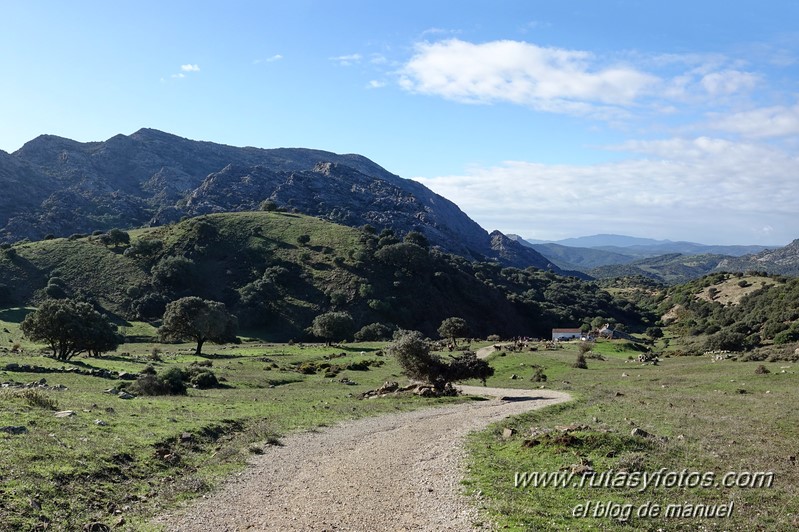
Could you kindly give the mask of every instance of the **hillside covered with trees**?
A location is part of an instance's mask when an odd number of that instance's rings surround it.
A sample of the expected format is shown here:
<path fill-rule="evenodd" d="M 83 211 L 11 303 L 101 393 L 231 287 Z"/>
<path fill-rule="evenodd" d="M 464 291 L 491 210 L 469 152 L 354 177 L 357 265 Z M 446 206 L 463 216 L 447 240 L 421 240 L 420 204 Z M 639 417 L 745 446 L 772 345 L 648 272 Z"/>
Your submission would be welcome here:
<path fill-rule="evenodd" d="M 548 336 L 551 328 L 574 326 L 598 317 L 642 328 L 652 321 L 631 303 L 616 299 L 595 284 L 533 268 L 522 269 L 505 267 L 496 262 L 473 262 L 431 246 L 423 235 L 413 231 L 402 234 L 389 230 L 378 231 L 369 226 L 353 228 L 294 213 L 261 211 L 206 215 L 162 227 L 57 238 L 5 246 L 0 251 L 0 307 L 36 305 L 48 299 L 72 298 L 86 301 L 118 320 L 161 320 L 168 303 L 189 295 L 223 303 L 236 315 L 243 330 L 252 331 L 274 340 L 306 339 L 316 317 L 330 312 L 344 313 L 351 318 L 350 338 L 360 331 L 360 337 L 385 336 L 394 328 L 415 329 L 434 336 L 441 321 L 453 316 L 465 319 L 471 336 Z"/>

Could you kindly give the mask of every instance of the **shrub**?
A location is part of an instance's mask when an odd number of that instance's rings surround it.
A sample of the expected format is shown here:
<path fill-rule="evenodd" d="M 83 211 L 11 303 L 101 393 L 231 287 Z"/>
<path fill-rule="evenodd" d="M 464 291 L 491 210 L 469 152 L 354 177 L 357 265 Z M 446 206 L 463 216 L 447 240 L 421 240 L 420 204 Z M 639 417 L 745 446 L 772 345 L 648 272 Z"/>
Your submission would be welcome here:
<path fill-rule="evenodd" d="M 789 330 L 785 330 L 779 333 L 774 336 L 773 341 L 775 345 L 782 345 L 799 340 L 799 331 L 791 329 Z"/>
<path fill-rule="evenodd" d="M 153 361 L 158 362 L 163 362 L 163 359 L 161 355 L 162 351 L 159 347 L 153 347 L 150 353 L 148 358 Z"/>
<path fill-rule="evenodd" d="M 177 367 L 172 367 L 165 371 L 161 377 L 168 387 L 170 391 L 170 394 L 184 394 L 186 391 L 186 386 L 184 381 L 187 379 L 187 374 L 181 369 Z"/>
<path fill-rule="evenodd" d="M 542 367 L 538 366 L 535 369 L 533 376 L 531 377 L 531 381 L 536 382 L 545 382 L 547 381 L 547 377 Z"/>
<path fill-rule="evenodd" d="M 576 360 L 572 366 L 573 368 L 582 369 L 588 369 L 587 362 L 584 354 L 582 353 L 578 353 Z"/>
<path fill-rule="evenodd" d="M 354 336 L 355 340 L 361 342 L 386 340 L 390 338 L 394 329 L 392 327 L 379 323 L 372 323 L 361 328 Z"/>
<path fill-rule="evenodd" d="M 263 201 L 260 203 L 259 208 L 261 211 L 272 212 L 279 210 L 277 205 L 274 201 L 268 199 Z"/>
<path fill-rule="evenodd" d="M 184 380 L 186 376 L 185 372 L 179 368 L 175 367 L 169 369 L 159 376 L 152 366 L 147 366 L 140 374 L 136 381 L 130 388 L 138 394 L 151 396 L 162 395 L 184 395 L 187 389 Z"/>
<path fill-rule="evenodd" d="M 329 344 L 334 340 L 342 340 L 347 338 L 351 333 L 353 326 L 353 320 L 350 314 L 343 312 L 329 312 L 320 315 L 314 318 L 310 331 L 314 336 L 327 340 Z"/>
<path fill-rule="evenodd" d="M 495 370 L 485 360 L 479 359 L 475 353 L 471 351 L 466 351 L 461 354 L 453 357 L 445 373 L 448 382 L 472 379 L 480 379 L 485 387 L 487 378 L 493 376 Z"/>
<path fill-rule="evenodd" d="M 755 373 L 758 374 L 769 374 L 770 370 L 765 366 L 761 364 L 755 369 Z"/>
<path fill-rule="evenodd" d="M 191 377 L 189 382 L 195 387 L 199 389 L 206 389 L 216 387 L 219 385 L 219 381 L 213 372 L 209 370 L 205 370 L 197 373 Z"/>
<path fill-rule="evenodd" d="M 442 392 L 451 382 L 475 378 L 480 379 L 485 383 L 486 378 L 493 375 L 494 371 L 485 360 L 478 359 L 474 352 L 465 352 L 459 356 L 452 357 L 452 361 L 448 363 L 436 355 L 431 353 L 429 344 L 418 331 L 397 331 L 394 336 L 395 340 L 388 348 L 389 353 L 395 357 L 405 375 L 412 379 L 421 380 L 432 384 L 437 391 Z"/>
<path fill-rule="evenodd" d="M 58 402 L 39 390 L 33 389 L 22 389 L 14 393 L 14 395 L 22 398 L 29 406 L 51 410 L 58 410 Z"/>

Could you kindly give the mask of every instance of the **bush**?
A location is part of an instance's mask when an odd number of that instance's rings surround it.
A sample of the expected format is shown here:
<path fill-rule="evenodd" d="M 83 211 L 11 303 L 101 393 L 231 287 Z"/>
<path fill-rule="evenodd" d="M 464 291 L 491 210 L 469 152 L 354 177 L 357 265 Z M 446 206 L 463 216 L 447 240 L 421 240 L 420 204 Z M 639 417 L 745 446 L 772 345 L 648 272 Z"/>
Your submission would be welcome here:
<path fill-rule="evenodd" d="M 394 334 L 395 340 L 388 348 L 389 353 L 395 357 L 405 375 L 412 379 L 428 382 L 439 392 L 443 391 L 451 382 L 476 378 L 482 380 L 484 384 L 487 377 L 493 375 L 494 371 L 485 360 L 478 359 L 474 352 L 465 352 L 461 355 L 452 357 L 452 361 L 448 363 L 436 355 L 431 353 L 429 344 L 418 331 L 399 331 Z"/>
<path fill-rule="evenodd" d="M 763 365 L 761 364 L 760 366 L 759 364 L 755 371 L 756 374 L 769 374 L 770 370 Z"/>
<path fill-rule="evenodd" d="M 779 333 L 774 336 L 773 341 L 775 345 L 782 345 L 799 340 L 799 331 L 794 330 L 786 330 Z"/>
<path fill-rule="evenodd" d="M 314 336 L 327 340 L 329 343 L 335 340 L 343 340 L 348 338 L 351 333 L 353 322 L 351 315 L 345 312 L 329 312 L 320 315 L 314 318 L 310 331 Z"/>
<path fill-rule="evenodd" d="M 744 350 L 746 337 L 743 333 L 733 332 L 729 330 L 722 330 L 708 337 L 705 343 L 705 350 L 710 351 L 714 351 L 718 350 L 723 351 L 739 351 Z"/>
<path fill-rule="evenodd" d="M 273 212 L 278 210 L 278 206 L 277 205 L 274 201 L 270 200 L 263 200 L 259 206 L 260 211 Z"/>
<path fill-rule="evenodd" d="M 219 381 L 213 372 L 209 370 L 204 370 L 197 373 L 191 377 L 189 382 L 195 387 L 199 389 L 205 389 L 217 387 L 219 385 Z"/>
<path fill-rule="evenodd" d="M 588 367 L 586 359 L 584 354 L 580 352 L 577 356 L 575 363 L 571 366 L 574 368 L 581 369 L 588 369 Z"/>
<path fill-rule="evenodd" d="M 175 367 L 169 369 L 160 376 L 156 372 L 152 366 L 147 366 L 140 374 L 136 381 L 131 387 L 132 390 L 141 395 L 157 396 L 158 395 L 185 395 L 187 387 L 184 380 L 187 376 L 185 372 L 179 368 Z"/>
<path fill-rule="evenodd" d="M 394 330 L 392 327 L 379 323 L 372 323 L 361 328 L 354 336 L 355 340 L 360 342 L 377 341 L 386 340 L 390 338 Z"/>
<path fill-rule="evenodd" d="M 465 351 L 463 354 L 453 357 L 445 373 L 448 382 L 472 379 L 480 379 L 485 387 L 487 378 L 493 376 L 494 370 L 486 361 L 478 358 L 475 352 Z"/>
<path fill-rule="evenodd" d="M 538 366 L 535 369 L 533 376 L 531 377 L 531 381 L 536 382 L 545 382 L 547 381 L 547 377 L 542 367 Z"/>

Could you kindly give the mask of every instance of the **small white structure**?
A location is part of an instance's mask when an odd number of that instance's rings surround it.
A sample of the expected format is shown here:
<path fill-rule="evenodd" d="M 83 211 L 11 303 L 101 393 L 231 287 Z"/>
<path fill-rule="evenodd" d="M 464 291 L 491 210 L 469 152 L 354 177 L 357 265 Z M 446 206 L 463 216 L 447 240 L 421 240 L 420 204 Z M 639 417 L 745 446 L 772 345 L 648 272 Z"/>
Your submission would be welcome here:
<path fill-rule="evenodd" d="M 559 328 L 557 329 L 552 329 L 552 341 L 568 340 L 575 339 L 580 339 L 583 334 L 580 328 Z"/>

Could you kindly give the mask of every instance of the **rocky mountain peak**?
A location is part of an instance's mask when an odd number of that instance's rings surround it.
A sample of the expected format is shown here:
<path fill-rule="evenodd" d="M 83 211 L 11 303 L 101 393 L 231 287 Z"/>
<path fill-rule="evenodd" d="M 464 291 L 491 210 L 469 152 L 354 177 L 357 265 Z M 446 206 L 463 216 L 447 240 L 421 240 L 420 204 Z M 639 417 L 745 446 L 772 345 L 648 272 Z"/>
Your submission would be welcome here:
<path fill-rule="evenodd" d="M 23 238 L 38 239 L 49 233 L 60 236 L 115 227 L 128 228 L 173 221 L 187 215 L 257 209 L 262 201 L 269 198 L 281 207 L 352 226 L 368 224 L 401 232 L 421 231 L 432 244 L 474 260 L 497 259 L 508 265 L 547 267 L 549 263 L 534 251 L 501 240 L 496 252 L 489 234 L 449 201 L 416 182 L 398 177 L 362 155 L 333 153 L 305 148 L 243 148 L 191 140 L 145 127 L 130 135 L 116 135 L 103 142 L 83 143 L 50 135 L 39 136 L 8 157 L 0 157 L 0 184 L 7 193 L 0 201 L 0 241 L 14 241 Z"/>

